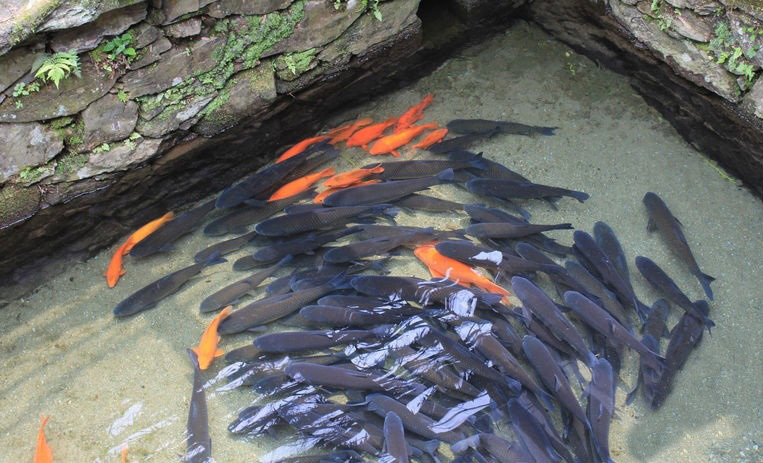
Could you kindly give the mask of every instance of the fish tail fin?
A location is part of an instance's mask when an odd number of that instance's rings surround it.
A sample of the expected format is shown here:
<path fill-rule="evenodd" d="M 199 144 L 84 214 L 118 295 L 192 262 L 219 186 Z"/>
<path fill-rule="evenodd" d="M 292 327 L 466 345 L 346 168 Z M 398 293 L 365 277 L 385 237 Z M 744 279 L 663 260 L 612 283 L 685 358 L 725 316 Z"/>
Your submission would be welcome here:
<path fill-rule="evenodd" d="M 342 272 L 334 277 L 326 283 L 337 290 L 342 289 L 346 289 L 351 288 L 351 284 L 352 278 L 346 272 Z"/>
<path fill-rule="evenodd" d="M 561 223 L 563 224 L 559 224 L 555 225 L 553 229 L 559 230 L 568 229 L 572 229 L 574 228 L 571 223 Z"/>
<path fill-rule="evenodd" d="M 214 354 L 214 357 L 219 357 L 224 355 L 224 351 L 220 349 L 217 349 Z"/>
<path fill-rule="evenodd" d="M 559 127 L 540 127 L 539 133 L 542 135 L 547 136 L 551 136 L 555 135 L 555 130 L 559 129 Z"/>
<path fill-rule="evenodd" d="M 715 281 L 715 278 L 702 272 L 698 272 L 697 278 L 698 278 L 703 289 L 708 298 L 712 301 L 713 299 L 713 293 L 710 287 L 711 282 Z"/>
<path fill-rule="evenodd" d="M 198 369 L 199 367 L 198 359 L 197 348 L 188 348 L 190 349 L 186 349 L 186 353 L 187 353 L 189 357 L 191 362 L 195 369 Z"/>
<path fill-rule="evenodd" d="M 483 159 L 482 153 L 477 153 L 479 154 L 475 154 L 472 158 L 468 160 L 469 165 L 473 168 L 480 170 L 486 170 L 489 168 L 486 164 Z"/>
<path fill-rule="evenodd" d="M 586 201 L 586 200 L 590 198 L 590 195 L 587 193 L 579 191 L 572 191 L 569 193 L 569 197 L 570 196 L 582 203 Z"/>
<path fill-rule="evenodd" d="M 381 213 L 388 217 L 389 221 L 394 224 L 395 222 L 394 220 L 400 210 L 398 207 L 394 207 L 390 205 L 385 205 L 385 207 L 381 208 Z"/>
<path fill-rule="evenodd" d="M 697 309 L 703 316 L 702 320 L 705 326 L 708 330 L 708 332 L 711 336 L 711 328 L 716 325 L 709 317 L 710 308 L 708 303 L 704 300 L 698 300 L 694 302 L 694 305 Z"/>
<path fill-rule="evenodd" d="M 222 263 L 227 262 L 227 260 L 223 258 L 221 252 L 219 251 L 215 251 L 217 252 L 212 253 L 209 257 L 205 259 L 203 263 L 205 267 Z"/>
<path fill-rule="evenodd" d="M 437 174 L 437 178 L 440 182 L 445 183 L 449 183 L 458 181 L 455 179 L 454 170 L 451 168 L 449 168 L 444 170 Z"/>

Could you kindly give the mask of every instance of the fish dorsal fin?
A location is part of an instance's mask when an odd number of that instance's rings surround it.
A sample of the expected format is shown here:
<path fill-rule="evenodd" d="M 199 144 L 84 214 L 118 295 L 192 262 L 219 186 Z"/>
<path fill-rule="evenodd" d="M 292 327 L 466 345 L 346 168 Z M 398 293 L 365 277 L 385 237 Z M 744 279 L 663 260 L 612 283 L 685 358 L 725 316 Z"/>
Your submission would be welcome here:
<path fill-rule="evenodd" d="M 121 276 L 126 274 L 126 271 L 124 269 L 120 269 L 119 275 Z"/>
<path fill-rule="evenodd" d="M 192 346 L 191 351 L 195 353 L 197 357 L 200 355 L 199 348 L 197 347 L 193 347 Z"/>
<path fill-rule="evenodd" d="M 652 217 L 650 216 L 648 220 L 647 226 L 647 230 L 648 232 L 652 232 L 656 230 L 657 226 L 656 227 L 656 223 Z"/>
<path fill-rule="evenodd" d="M 217 349 L 215 352 L 214 357 L 220 357 L 220 356 L 224 355 L 224 351 L 220 349 Z"/>

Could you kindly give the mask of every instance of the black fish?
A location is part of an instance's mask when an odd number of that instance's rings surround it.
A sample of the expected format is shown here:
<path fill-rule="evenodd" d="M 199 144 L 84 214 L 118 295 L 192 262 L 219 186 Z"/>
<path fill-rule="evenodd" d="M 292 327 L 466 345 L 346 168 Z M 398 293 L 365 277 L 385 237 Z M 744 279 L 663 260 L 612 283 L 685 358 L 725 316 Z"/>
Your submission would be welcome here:
<path fill-rule="evenodd" d="M 508 401 L 508 408 L 511 419 L 512 427 L 527 451 L 533 457 L 535 462 L 557 462 L 561 461 L 561 457 L 555 450 L 548 435 L 539 421 L 527 410 L 523 406 L 517 399 L 512 399 Z"/>
<path fill-rule="evenodd" d="M 252 256 L 256 261 L 268 263 L 276 261 L 286 256 L 306 253 L 310 253 L 317 248 L 351 234 L 358 232 L 363 229 L 359 226 L 355 226 L 340 230 L 318 234 L 314 233 L 301 237 L 268 246 L 263 247 L 257 250 Z"/>
<path fill-rule="evenodd" d="M 466 451 L 468 447 L 483 449 L 494 459 L 500 463 L 535 462 L 533 458 L 522 446 L 517 443 L 508 441 L 491 433 L 479 433 L 456 443 L 451 446 L 451 450 L 455 453 L 462 453 Z M 484 461 L 484 458 L 479 461 Z"/>
<path fill-rule="evenodd" d="M 210 201 L 185 212 L 160 228 L 136 244 L 129 253 L 134 257 L 145 257 L 158 252 L 165 252 L 173 249 L 173 243 L 181 237 L 193 231 L 204 219 L 207 214 L 214 209 L 214 201 Z"/>
<path fill-rule="evenodd" d="M 649 220 L 647 228 L 650 231 L 658 229 L 672 250 L 677 254 L 681 261 L 686 262 L 692 274 L 696 276 L 709 299 L 713 301 L 713 294 L 709 284 L 715 279 L 701 271 L 681 229 L 682 225 L 669 209 L 662 199 L 654 193 L 649 192 L 642 198 L 649 215 Z"/>
<path fill-rule="evenodd" d="M 481 392 L 463 378 L 455 373 L 449 365 L 449 359 L 443 356 L 439 349 L 425 349 L 419 351 L 407 346 L 403 346 L 395 349 L 394 355 L 396 362 L 413 374 L 441 387 L 445 391 L 457 392 L 467 396 L 474 397 L 478 396 Z"/>
<path fill-rule="evenodd" d="M 341 274 L 326 283 L 286 294 L 271 296 L 257 300 L 246 306 L 233 312 L 219 324 L 218 330 L 219 334 L 229 334 L 241 332 L 253 327 L 263 325 L 282 318 L 295 312 L 304 306 L 340 287 L 346 286 L 346 276 Z"/>
<path fill-rule="evenodd" d="M 372 311 L 355 309 L 344 307 L 321 305 L 308 305 L 299 310 L 300 316 L 310 321 L 335 327 L 350 327 L 373 326 L 380 324 L 385 324 L 394 323 L 414 314 L 421 312 L 421 310 L 410 306 L 405 306 L 405 310 L 391 308 L 384 310 L 376 310 Z"/>
<path fill-rule="evenodd" d="M 219 252 L 210 256 L 206 261 L 194 264 L 165 276 L 130 295 L 118 304 L 113 310 L 114 315 L 118 317 L 128 316 L 153 307 L 164 298 L 174 293 L 188 281 L 208 266 L 226 262 L 226 260 L 220 257 Z"/>
<path fill-rule="evenodd" d="M 302 331 L 273 333 L 259 336 L 252 343 L 263 352 L 280 353 L 287 353 L 326 349 L 330 347 L 352 343 L 374 337 L 378 337 L 378 333 L 383 332 L 383 326 L 373 330 L 347 330 L 325 331 Z"/>
<path fill-rule="evenodd" d="M 534 417 L 536 421 L 540 424 L 554 449 L 561 457 L 569 463 L 578 463 L 579 460 L 575 459 L 570 452 L 565 443 L 559 435 L 554 427 L 553 421 L 545 409 L 540 403 L 536 397 L 524 390 L 516 399 L 527 412 Z"/>
<path fill-rule="evenodd" d="M 298 201 L 307 197 L 312 197 L 316 191 L 312 189 L 302 193 L 282 199 L 271 202 L 261 203 L 254 205 L 247 205 L 209 223 L 204 229 L 204 234 L 208 236 L 215 236 L 227 234 L 238 234 L 245 233 L 248 226 L 266 219 L 280 212 L 286 207 Z"/>
<path fill-rule="evenodd" d="M 464 134 L 481 133 L 495 131 L 506 134 L 530 136 L 542 135 L 547 136 L 552 136 L 558 127 L 548 127 L 528 125 L 514 122 L 477 119 L 457 119 L 449 122 L 446 126 L 450 132 Z"/>
<path fill-rule="evenodd" d="M 394 412 L 399 416 L 405 428 L 409 431 L 428 439 L 437 439 L 452 443 L 460 440 L 464 437 L 462 433 L 454 431 L 449 431 L 437 433 L 430 429 L 437 423 L 431 418 L 421 413 L 413 413 L 407 406 L 388 396 L 381 394 L 369 394 L 366 398 L 368 409 L 376 413 L 381 416 L 385 416 L 389 412 Z"/>
<path fill-rule="evenodd" d="M 623 307 L 613 294 L 596 277 L 592 275 L 581 265 L 573 261 L 569 261 L 564 264 L 568 274 L 578 282 L 584 290 L 585 294 L 595 297 L 603 308 L 616 318 L 618 322 L 624 326 L 629 332 L 633 333 L 633 329 Z M 575 290 L 574 287 L 569 289 Z"/>
<path fill-rule="evenodd" d="M 552 230 L 573 229 L 572 225 L 568 223 L 548 225 L 532 224 L 513 224 L 505 222 L 497 223 L 480 223 L 471 225 L 465 229 L 468 234 L 481 239 L 492 238 L 520 238 L 542 232 Z"/>
<path fill-rule="evenodd" d="M 468 181 L 466 185 L 470 192 L 477 194 L 486 195 L 501 199 L 509 200 L 514 199 L 534 199 L 563 196 L 571 197 L 582 203 L 590 197 L 588 193 L 572 190 L 539 184 L 499 179 L 485 179 L 479 178 Z"/>
<path fill-rule="evenodd" d="M 246 278 L 242 279 L 227 286 L 214 293 L 203 300 L 200 305 L 200 312 L 204 313 L 217 310 L 231 304 L 243 295 L 249 292 L 261 284 L 263 281 L 289 262 L 293 257 L 287 256 L 277 263 L 270 267 L 257 272 Z"/>
<path fill-rule="evenodd" d="M 415 210 L 429 212 L 453 212 L 463 210 L 464 205 L 456 202 L 425 195 L 417 194 L 411 194 L 399 200 L 395 201 L 395 205 L 404 209 Z"/>
<path fill-rule="evenodd" d="M 339 263 L 351 262 L 366 257 L 385 254 L 391 250 L 400 246 L 407 245 L 412 245 L 424 241 L 431 241 L 440 238 L 440 233 L 432 228 L 429 228 L 411 232 L 359 241 L 355 242 L 329 250 L 324 256 L 324 262 Z"/>
<path fill-rule="evenodd" d="M 439 280 L 429 281 L 412 277 L 374 276 L 370 274 L 353 278 L 350 283 L 356 291 L 370 296 L 386 298 L 390 300 L 405 300 L 412 301 L 424 306 L 436 303 L 444 303 L 451 295 L 460 291 L 468 291 L 477 298 L 480 303 L 486 306 L 491 306 L 497 304 L 503 296 L 499 294 L 488 293 L 464 287 L 448 280 Z"/>
<path fill-rule="evenodd" d="M 618 272 L 623 280 L 632 288 L 630 280 L 630 274 L 627 263 L 627 259 L 621 246 L 614 232 L 610 226 L 604 222 L 599 221 L 595 223 L 593 230 L 595 239 L 600 248 L 604 252 L 611 262 L 613 266 Z"/>
<path fill-rule="evenodd" d="M 477 132 L 441 141 L 430 146 L 427 151 L 438 154 L 444 154 L 465 149 L 471 145 L 491 137 L 496 134 L 499 130 L 489 130 L 485 131 Z"/>
<path fill-rule="evenodd" d="M 340 207 L 328 207 L 318 210 L 275 217 L 261 222 L 254 228 L 257 232 L 266 236 L 282 236 L 329 228 L 335 228 L 345 223 L 361 218 L 365 218 L 383 214 L 394 217 L 397 211 L 389 204 Z"/>
<path fill-rule="evenodd" d="M 453 182 L 454 169 L 446 169 L 434 176 L 404 180 L 399 180 L 346 188 L 336 192 L 326 197 L 322 203 L 326 206 L 352 206 L 378 204 L 391 202 L 418 191 L 423 190 L 435 185 Z"/>
<path fill-rule="evenodd" d="M 669 336 L 666 323 L 670 305 L 665 299 L 658 299 L 653 305 L 650 313 L 643 327 L 643 335 L 641 342 L 649 349 L 659 354 L 660 352 L 660 345 L 659 340 L 664 336 Z M 653 361 L 649 357 L 640 356 L 639 373 L 635 387 L 628 394 L 626 400 L 626 404 L 630 404 L 635 398 L 639 386 L 641 386 L 644 399 L 648 404 L 652 404 L 655 399 L 655 393 L 658 389 L 658 383 L 662 375 L 662 369 Z"/>
<path fill-rule="evenodd" d="M 368 238 L 389 237 L 394 236 L 425 232 L 431 230 L 431 227 L 421 227 L 403 226 L 391 225 L 365 224 L 363 226 L 363 235 Z M 441 230 L 437 230 L 437 239 L 443 239 L 455 237 L 464 237 L 463 230 L 457 230 L 447 231 Z"/>
<path fill-rule="evenodd" d="M 557 265 L 540 264 L 536 262 L 506 254 L 496 250 L 475 245 L 468 241 L 458 240 L 442 241 L 435 246 L 438 252 L 445 256 L 462 262 L 466 264 L 479 266 L 494 271 L 504 271 L 510 275 L 514 275 L 542 271 L 548 273 L 558 273 L 564 271 Z"/>
<path fill-rule="evenodd" d="M 566 342 L 575 349 L 582 361 L 588 365 L 592 364 L 595 357 L 572 323 L 563 315 L 556 305 L 543 291 L 528 280 L 518 276 L 511 278 L 511 283 L 516 295 L 522 302 L 524 306 L 528 309 L 561 340 Z"/>
<path fill-rule="evenodd" d="M 198 365 L 198 361 L 196 355 L 191 349 L 186 349 L 194 368 L 193 381 L 193 387 L 190 402 L 190 406 L 187 424 L 187 450 L 186 461 L 193 463 L 208 463 L 211 459 L 211 438 L 209 434 L 208 417 L 206 398 L 204 388 L 204 379 Z"/>
<path fill-rule="evenodd" d="M 379 164 L 370 164 L 362 168 L 370 168 L 379 165 L 384 168 L 383 172 L 376 176 L 386 180 L 398 180 L 418 178 L 434 176 L 447 169 L 458 170 L 460 169 L 471 168 L 480 170 L 486 167 L 483 162 L 481 154 L 476 154 L 467 159 L 454 161 L 440 160 L 418 160 L 387 162 Z"/>
<path fill-rule="evenodd" d="M 514 171 L 499 163 L 486 158 L 482 158 L 482 162 L 486 168 L 479 170 L 469 170 L 477 177 L 512 180 L 522 182 L 529 183 L 530 180 Z M 475 154 L 468 151 L 455 151 L 447 154 L 453 161 L 459 161 L 474 156 Z"/>
<path fill-rule="evenodd" d="M 641 256 L 637 256 L 635 261 L 638 269 L 651 286 L 661 293 L 669 300 L 685 310 L 699 320 L 703 321 L 709 332 L 711 327 L 715 326 L 714 322 L 696 304 L 691 302 L 670 277 L 655 263 L 650 259 Z"/>
<path fill-rule="evenodd" d="M 593 447 L 602 463 L 614 463 L 610 456 L 609 441 L 609 435 L 610 423 L 615 411 L 615 380 L 612 368 L 608 361 L 600 357 L 594 364 L 591 370 L 591 380 L 586 391 L 588 398 L 588 405 L 587 412 L 591 429 Z"/>
<path fill-rule="evenodd" d="M 384 422 L 384 450 L 392 459 L 389 463 L 408 463 L 411 450 L 406 440 L 404 427 L 401 419 L 394 411 L 390 411 L 385 415 Z"/>
<path fill-rule="evenodd" d="M 195 254 L 194 261 L 198 263 L 203 261 L 216 252 L 220 253 L 220 255 L 226 255 L 239 249 L 251 242 L 259 236 L 254 230 L 241 236 L 231 239 L 216 243 Z"/>
<path fill-rule="evenodd" d="M 311 385 L 316 385 L 343 390 L 347 389 L 354 390 L 383 392 L 392 391 L 408 391 L 413 389 L 413 384 L 369 371 L 359 371 L 355 369 L 345 368 L 338 366 L 326 366 L 309 363 L 303 363 L 295 362 L 288 366 L 285 371 L 290 376 L 296 380 Z"/>
<path fill-rule="evenodd" d="M 354 295 L 347 295 L 333 294 L 320 298 L 317 304 L 322 305 L 344 307 L 363 310 L 373 310 L 381 306 L 390 305 L 388 301 L 384 301 L 364 296 Z"/>

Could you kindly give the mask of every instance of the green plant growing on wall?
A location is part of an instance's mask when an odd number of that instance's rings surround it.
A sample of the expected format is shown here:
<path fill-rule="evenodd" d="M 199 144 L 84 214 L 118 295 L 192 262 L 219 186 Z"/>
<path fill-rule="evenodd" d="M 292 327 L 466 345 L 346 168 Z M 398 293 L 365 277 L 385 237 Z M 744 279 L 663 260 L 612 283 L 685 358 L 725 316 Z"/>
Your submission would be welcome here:
<path fill-rule="evenodd" d="M 361 0 L 361 4 L 364 10 L 371 10 L 372 14 L 378 21 L 382 21 L 382 14 L 378 7 L 379 1 L 381 0 Z M 333 0 L 333 5 L 336 10 L 340 10 L 339 9 L 348 2 L 345 0 Z"/>
<path fill-rule="evenodd" d="M 28 84 L 20 82 L 15 85 L 13 91 L 13 97 L 17 98 L 21 96 L 26 96 L 32 93 L 39 91 L 40 85 L 38 81 L 34 81 Z"/>
<path fill-rule="evenodd" d="M 40 79 L 44 82 L 53 81 L 57 89 L 59 86 L 59 82 L 68 77 L 73 73 L 77 78 L 81 76 L 79 59 L 76 52 L 59 52 L 52 55 L 44 54 L 36 60 L 32 67 L 32 72 L 35 72 L 35 77 Z"/>
<path fill-rule="evenodd" d="M 128 32 L 115 37 L 104 45 L 102 51 L 108 53 L 108 58 L 113 61 L 117 60 L 120 56 L 124 56 L 129 61 L 133 59 L 136 55 L 136 50 L 132 47 L 129 46 L 133 39 L 132 33 Z"/>
<path fill-rule="evenodd" d="M 736 37 L 732 35 L 730 28 L 726 23 L 721 21 L 717 23 L 714 29 L 715 38 L 709 42 L 708 47 L 712 52 L 717 63 L 723 65 L 732 72 L 744 76 L 746 84 L 749 86 L 756 77 L 755 67 L 750 60 L 754 57 L 757 52 L 755 47 L 744 50 Z M 749 38 L 752 43 L 761 31 L 751 28 L 743 28 L 743 31 L 751 34 Z"/>

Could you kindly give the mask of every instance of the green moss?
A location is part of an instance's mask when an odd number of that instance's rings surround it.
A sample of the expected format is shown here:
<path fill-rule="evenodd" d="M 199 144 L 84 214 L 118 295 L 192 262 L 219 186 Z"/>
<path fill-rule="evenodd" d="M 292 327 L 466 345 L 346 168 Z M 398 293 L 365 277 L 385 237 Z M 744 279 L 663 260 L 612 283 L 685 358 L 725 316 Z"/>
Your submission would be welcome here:
<path fill-rule="evenodd" d="M 317 50 L 314 48 L 302 52 L 286 53 L 278 57 L 274 62 L 274 67 L 281 79 L 288 80 L 292 80 L 310 69 L 315 58 L 315 54 Z"/>
<path fill-rule="evenodd" d="M 50 127 L 55 130 L 58 130 L 71 124 L 74 120 L 74 118 L 70 116 L 64 116 L 50 121 Z"/>
<path fill-rule="evenodd" d="M 46 169 L 44 166 L 37 166 L 35 167 L 26 167 L 22 169 L 19 173 L 19 178 L 22 182 L 27 183 L 33 183 L 39 181 Z"/>
<path fill-rule="evenodd" d="M 54 173 L 57 175 L 64 175 L 73 173 L 87 163 L 88 159 L 88 155 L 84 153 L 79 153 L 76 151 L 69 151 L 58 156 Z"/>

